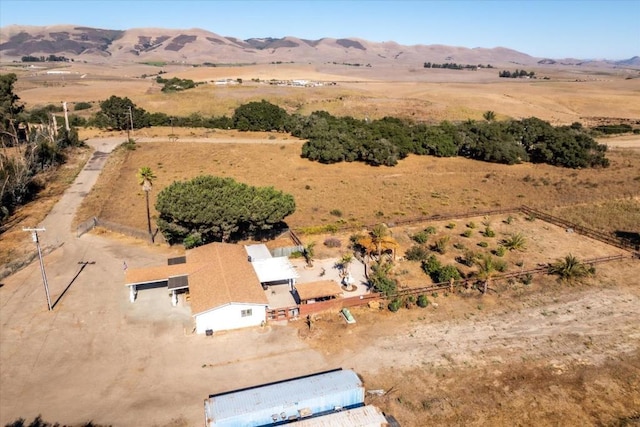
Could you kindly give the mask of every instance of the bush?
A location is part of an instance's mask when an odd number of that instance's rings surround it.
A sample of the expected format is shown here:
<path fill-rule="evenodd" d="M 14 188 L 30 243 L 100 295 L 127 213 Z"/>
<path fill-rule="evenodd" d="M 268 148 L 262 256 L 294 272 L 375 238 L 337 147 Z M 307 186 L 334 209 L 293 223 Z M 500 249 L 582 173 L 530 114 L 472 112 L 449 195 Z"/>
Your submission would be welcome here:
<path fill-rule="evenodd" d="M 472 221 L 467 224 L 467 227 L 471 229 L 474 229 L 478 226 L 475 224 L 476 223 Z"/>
<path fill-rule="evenodd" d="M 494 254 L 499 257 L 503 257 L 504 256 L 506 252 L 506 248 L 503 246 L 499 246 L 495 249 Z"/>
<path fill-rule="evenodd" d="M 400 308 L 402 304 L 402 302 L 400 299 L 396 298 L 395 297 L 388 305 L 388 307 L 391 312 L 397 312 Z"/>
<path fill-rule="evenodd" d="M 427 242 L 429 234 L 424 231 L 420 231 L 422 232 L 417 233 L 412 236 L 411 235 L 411 239 L 417 243 L 421 244 L 425 244 Z"/>
<path fill-rule="evenodd" d="M 433 226 L 429 226 L 424 229 L 424 231 L 425 233 L 430 234 L 435 234 L 437 231 L 435 227 Z"/>
<path fill-rule="evenodd" d="M 337 248 L 341 247 L 341 242 L 338 238 L 332 237 L 325 239 L 324 244 L 326 246 L 330 248 Z"/>
<path fill-rule="evenodd" d="M 436 241 L 434 245 L 432 247 L 433 250 L 441 254 L 442 254 L 446 253 L 447 247 L 448 244 L 450 239 L 449 236 L 444 236 Z"/>
<path fill-rule="evenodd" d="M 341 217 L 343 214 L 341 210 L 337 209 L 334 209 L 330 211 L 330 215 L 336 216 L 337 217 Z"/>
<path fill-rule="evenodd" d="M 495 237 L 495 232 L 491 227 L 487 226 L 484 231 L 483 234 L 485 237 L 490 238 Z"/>
<path fill-rule="evenodd" d="M 79 102 L 74 105 L 74 111 L 77 111 L 89 109 L 92 107 L 92 104 L 87 102 Z"/>
<path fill-rule="evenodd" d="M 489 246 L 488 242 L 484 241 L 482 241 L 478 243 L 478 246 L 485 248 L 487 248 Z"/>
<path fill-rule="evenodd" d="M 532 283 L 533 277 L 530 273 L 527 273 L 527 274 L 521 277 L 520 279 L 521 283 L 525 285 L 529 285 Z"/>
<path fill-rule="evenodd" d="M 417 261 L 421 261 L 426 260 L 428 256 L 428 252 L 423 246 L 419 245 L 414 245 L 406 251 L 405 256 L 406 260 Z"/>
<path fill-rule="evenodd" d="M 451 222 L 446 225 L 446 228 L 451 229 L 455 228 L 456 224 L 457 223 Z"/>
<path fill-rule="evenodd" d="M 468 230 L 465 230 L 462 234 L 463 237 L 467 237 L 467 238 L 471 236 L 473 232 L 472 231 L 471 229 L 466 229 Z"/>
<path fill-rule="evenodd" d="M 417 305 L 422 308 L 428 307 L 429 301 L 426 295 L 422 294 L 423 295 L 419 295 L 417 299 Z"/>

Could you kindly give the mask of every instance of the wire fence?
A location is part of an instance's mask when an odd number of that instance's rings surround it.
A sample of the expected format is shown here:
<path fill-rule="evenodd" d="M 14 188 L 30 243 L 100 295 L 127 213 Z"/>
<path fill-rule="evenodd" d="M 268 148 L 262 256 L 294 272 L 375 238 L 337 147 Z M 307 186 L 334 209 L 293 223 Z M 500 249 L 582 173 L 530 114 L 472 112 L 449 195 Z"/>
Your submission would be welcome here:
<path fill-rule="evenodd" d="M 94 217 L 80 223 L 77 227 L 76 232 L 77 237 L 80 237 L 94 228 L 99 227 L 115 232 L 143 240 L 151 241 L 157 243 L 164 243 L 165 241 L 158 229 L 151 235 L 146 231 L 141 230 L 137 228 L 124 225 L 113 222 L 96 217 Z"/>

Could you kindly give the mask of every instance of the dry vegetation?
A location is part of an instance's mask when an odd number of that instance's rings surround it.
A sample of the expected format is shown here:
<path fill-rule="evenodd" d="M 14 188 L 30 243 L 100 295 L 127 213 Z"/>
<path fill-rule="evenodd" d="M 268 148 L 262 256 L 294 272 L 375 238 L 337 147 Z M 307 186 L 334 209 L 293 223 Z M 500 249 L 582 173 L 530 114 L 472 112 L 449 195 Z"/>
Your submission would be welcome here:
<path fill-rule="evenodd" d="M 634 425 L 640 411 L 640 355 L 637 350 L 637 336 L 617 337 L 615 332 L 617 294 L 637 299 L 638 261 L 627 261 L 598 267 L 598 277 L 568 288 L 550 278 L 535 280 L 531 286 L 503 283 L 485 298 L 475 294 L 439 296 L 439 308 L 403 310 L 397 313 L 356 310 L 357 326 L 349 328 L 335 318 L 322 318 L 312 335 L 301 326 L 300 335 L 330 359 L 348 368 L 362 348 L 381 339 L 396 343 L 379 351 L 390 358 L 381 370 L 372 362 L 364 377 L 368 388 L 383 388 L 389 393 L 371 401 L 397 417 L 403 425 Z M 586 226 L 609 232 L 617 230 L 640 231 L 640 151 L 632 147 L 610 151 L 610 168 L 575 170 L 528 164 L 509 166 L 485 163 L 459 158 L 441 159 L 411 156 L 392 168 L 350 163 L 323 165 L 299 158 L 302 142 L 281 134 L 241 134 L 225 131 L 177 129 L 178 142 L 140 142 L 135 151 L 114 151 L 98 182 L 78 213 L 77 222 L 95 216 L 142 229 L 146 227 L 144 196 L 134 177 L 138 167 L 150 166 L 157 176 L 152 193 L 152 207 L 158 192 L 175 180 L 186 180 L 202 174 L 227 176 L 252 185 L 270 185 L 294 195 L 298 210 L 286 221 L 296 229 L 329 224 L 362 225 L 420 216 L 530 205 Z M 139 65 L 133 70 L 89 68 L 80 70 L 87 78 L 21 77 L 16 92 L 31 107 L 65 100 L 72 101 L 99 101 L 111 95 L 127 96 L 144 109 L 175 114 L 230 114 L 239 104 L 264 98 L 304 114 L 321 109 L 361 117 L 404 116 L 426 121 L 480 119 L 485 110 L 494 110 L 499 118 L 536 116 L 554 123 L 588 122 L 593 117 L 640 119 L 640 79 L 625 80 L 621 75 L 591 76 L 545 70 L 554 77 L 549 81 L 502 82 L 488 74 L 455 74 L 451 82 L 441 73 L 426 76 L 418 69 L 390 81 L 389 75 L 367 75 L 368 71 L 341 70 L 250 67 L 223 69 L 174 70 L 168 75 L 205 80 L 242 77 L 243 85 L 224 87 L 208 85 L 184 93 L 165 95 L 151 81 L 132 78 L 158 69 Z M 474 353 L 472 344 L 455 352 L 434 349 L 438 361 L 412 360 L 411 347 L 432 345 L 412 341 L 411 331 L 419 325 L 474 324 L 478 321 L 500 322 L 518 317 L 523 309 L 545 310 L 584 297 L 591 303 L 580 305 L 580 314 L 600 306 L 613 324 L 606 338 L 594 333 L 594 342 L 587 340 L 588 332 L 575 332 L 519 347 L 512 343 L 496 353 Z M 574 248 L 584 257 L 607 255 L 618 251 L 564 232 L 539 221 L 530 223 L 518 214 L 513 225 L 506 224 L 503 217 L 490 218 L 497 233 L 490 246 L 513 229 L 525 233 L 530 244 L 526 252 L 506 254 L 512 264 L 527 256 L 526 265 L 546 262 Z M 32 247 L 21 227 L 39 223 L 88 157 L 84 151 L 54 178 L 47 179 L 47 188 L 35 202 L 18 211 L 3 233 L 0 254 L 5 264 Z M 446 232 L 445 223 L 436 224 L 440 234 L 450 233 L 453 240 L 477 247 L 482 218 L 455 221 L 456 227 Z M 339 82 L 337 86 L 316 88 L 283 88 L 250 82 L 250 78 L 306 78 Z M 430 280 L 415 266 L 408 265 L 399 277 L 406 287 Z M 410 237 L 420 226 L 392 230 L 404 249 L 411 245 Z M 146 129 L 137 138 L 167 137 L 171 129 Z M 460 237 L 469 220 L 479 224 L 472 239 Z M 310 235 L 305 240 L 318 242 L 319 256 L 334 254 L 320 246 L 325 235 Z M 207 143 L 183 142 L 190 138 L 209 138 Z M 91 136 L 114 137 L 106 132 L 90 131 Z M 453 260 L 458 251 L 452 249 L 447 256 Z"/>

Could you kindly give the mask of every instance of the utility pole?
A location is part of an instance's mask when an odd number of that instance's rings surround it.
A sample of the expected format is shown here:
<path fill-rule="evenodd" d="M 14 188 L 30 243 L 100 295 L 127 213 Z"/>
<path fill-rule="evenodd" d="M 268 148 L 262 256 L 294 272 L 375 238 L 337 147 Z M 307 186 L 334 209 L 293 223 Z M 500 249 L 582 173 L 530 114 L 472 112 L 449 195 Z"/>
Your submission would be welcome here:
<path fill-rule="evenodd" d="M 48 310 L 51 311 L 52 309 L 50 296 L 49 291 L 48 283 L 45 270 L 41 248 L 39 243 L 38 232 L 39 231 L 45 232 L 47 230 L 44 228 L 24 228 L 23 226 L 23 231 L 27 231 L 32 233 L 32 240 L 36 243 L 39 259 L 42 277 L 45 291 L 47 300 Z"/>
<path fill-rule="evenodd" d="M 65 123 L 65 128 L 68 133 L 70 130 L 68 114 L 67 102 L 63 102 L 64 115 Z"/>
<path fill-rule="evenodd" d="M 131 136 L 133 139 L 134 135 L 134 128 L 132 112 L 132 108 L 130 105 L 128 108 L 130 122 L 130 126 Z"/>

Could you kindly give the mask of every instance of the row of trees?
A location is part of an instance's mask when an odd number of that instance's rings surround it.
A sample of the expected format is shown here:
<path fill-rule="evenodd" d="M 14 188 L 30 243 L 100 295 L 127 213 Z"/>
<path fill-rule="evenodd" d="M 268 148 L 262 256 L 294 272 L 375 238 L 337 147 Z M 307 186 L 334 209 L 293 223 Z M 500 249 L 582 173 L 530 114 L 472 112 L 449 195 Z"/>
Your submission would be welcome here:
<path fill-rule="evenodd" d="M 479 68 L 485 68 L 485 65 L 481 64 L 474 65 L 470 64 L 445 63 L 437 63 L 425 62 L 423 66 L 425 68 L 434 68 L 439 69 L 437 68 L 460 70 L 466 69 L 469 70 L 476 70 Z M 490 64 L 486 64 L 486 68 L 494 68 Z"/>
<path fill-rule="evenodd" d="M 532 71 L 528 72 L 524 70 L 520 70 L 516 69 L 516 70 L 512 72 L 507 70 L 501 71 L 500 71 L 498 75 L 502 78 L 520 78 L 525 77 L 534 78 L 535 74 L 536 73 Z"/>
<path fill-rule="evenodd" d="M 457 124 L 446 122 L 436 125 L 417 124 L 390 117 L 372 121 L 355 119 L 351 117 L 335 117 L 324 111 L 315 112 L 308 116 L 290 115 L 282 108 L 266 101 L 246 103 L 237 108 L 232 117 L 205 118 L 199 115 L 193 115 L 186 118 L 172 118 L 163 113 L 149 113 L 135 106 L 129 99 L 113 96 L 100 104 L 101 110 L 93 120 L 99 126 L 122 130 L 129 128 L 132 118 L 134 128 L 155 125 L 195 126 L 233 128 L 243 131 L 270 131 L 289 132 L 294 136 L 307 140 L 302 149 L 302 157 L 324 163 L 361 161 L 375 166 L 393 166 L 409 154 L 430 155 L 441 157 L 461 156 L 482 161 L 511 164 L 527 161 L 574 168 L 581 167 L 607 166 L 608 162 L 605 156 L 606 146 L 598 144 L 578 123 L 571 126 L 554 127 L 547 122 L 534 118 L 505 121 L 495 121 L 495 113 L 490 111 L 484 114 L 486 121 L 468 121 Z"/>
<path fill-rule="evenodd" d="M 357 120 L 349 117 L 336 118 L 325 112 L 315 112 L 307 117 L 300 117 L 294 120 L 290 130 L 293 135 L 308 140 L 302 147 L 302 156 L 323 163 L 334 163 L 344 161 L 362 161 L 372 165 L 383 165 L 392 166 L 409 154 L 430 155 L 441 157 L 461 156 L 473 159 L 498 163 L 513 164 L 525 161 L 575 168 L 582 167 L 609 166 L 605 156 L 606 146 L 598 144 L 578 125 L 554 127 L 547 122 L 534 118 L 496 122 L 493 114 L 487 122 L 469 121 L 458 124 L 443 122 L 438 125 L 413 124 L 390 117 L 370 122 Z"/>

